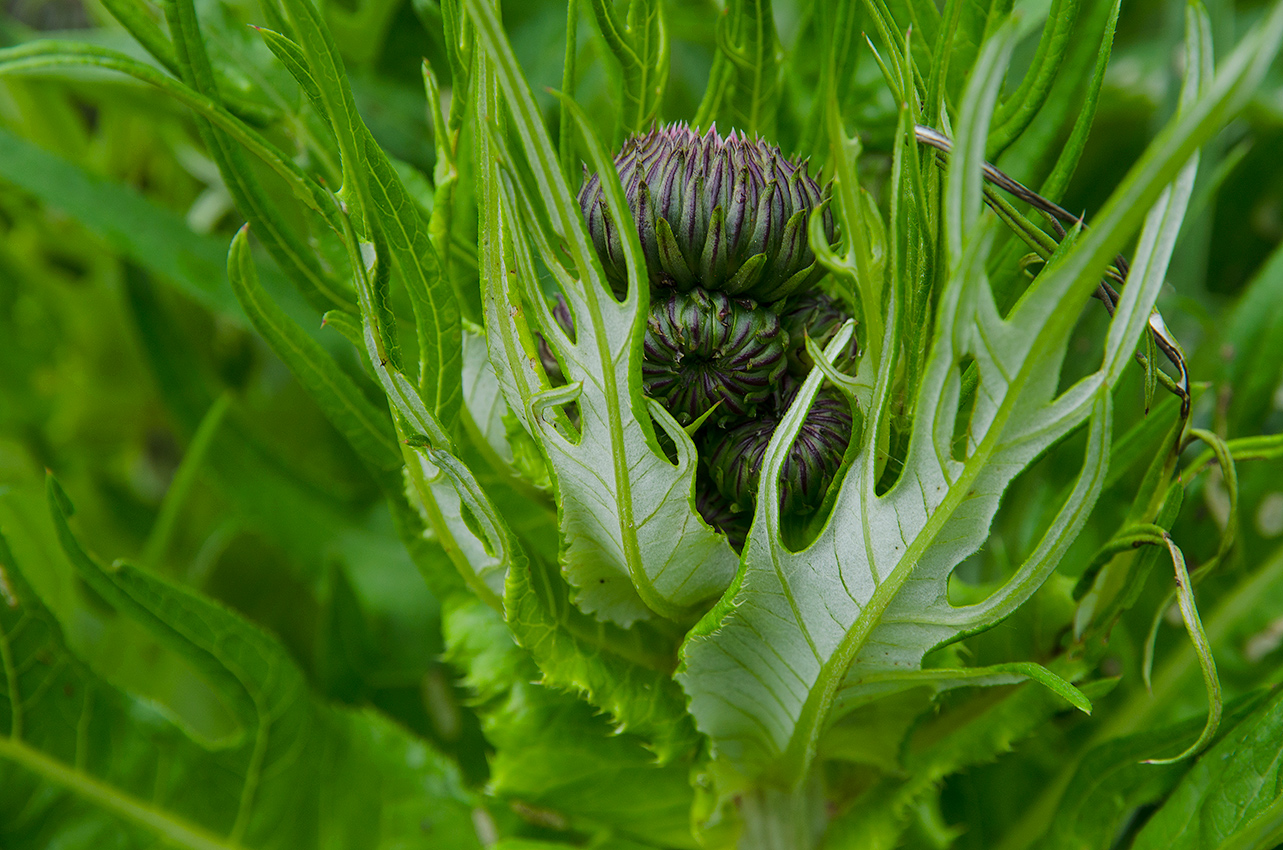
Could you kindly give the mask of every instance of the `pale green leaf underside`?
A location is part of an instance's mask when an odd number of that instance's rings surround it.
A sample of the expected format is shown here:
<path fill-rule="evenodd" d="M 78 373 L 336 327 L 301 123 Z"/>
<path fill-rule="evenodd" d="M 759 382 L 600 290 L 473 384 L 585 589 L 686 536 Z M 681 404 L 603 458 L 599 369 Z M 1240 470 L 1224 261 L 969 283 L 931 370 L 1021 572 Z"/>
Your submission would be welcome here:
<path fill-rule="evenodd" d="M 572 192 L 564 180 L 536 107 L 492 9 L 482 1 L 469 3 L 492 70 L 511 108 L 514 133 L 520 140 L 557 241 L 564 241 L 579 277 L 564 272 L 548 238 L 511 179 L 490 214 L 502 222 L 513 249 L 504 266 L 516 274 L 490 276 L 487 315 L 492 360 L 508 402 L 546 454 L 560 496 L 564 571 L 576 594 L 576 604 L 590 614 L 625 625 L 658 614 L 677 620 L 692 620 L 700 605 L 725 590 L 738 561 L 728 544 L 702 521 L 693 508 L 695 462 L 694 445 L 668 413 L 653 405 L 649 411 L 678 445 L 678 464 L 669 463 L 656 445 L 640 389 L 640 339 L 647 305 L 641 275 L 622 304 L 610 296 Z M 539 289 L 529 239 L 558 278 L 577 326 L 574 342 L 558 329 Z M 570 385 L 552 391 L 521 340 L 527 315 L 537 315 L 540 330 L 561 361 Z M 576 437 L 568 437 L 558 425 L 557 406 L 574 401 L 580 414 Z M 595 138 L 588 139 L 596 167 L 614 170 Z M 622 187 L 615 181 L 604 181 L 615 209 L 624 210 Z M 634 233 L 624 243 L 639 270 L 642 256 Z"/>
<path fill-rule="evenodd" d="M 752 776 L 768 771 L 778 780 L 797 781 L 804 775 L 826 722 L 865 693 L 865 681 L 919 668 L 926 650 L 994 624 L 1027 598 L 1049 574 L 1084 522 L 1100 490 L 1109 461 L 1112 388 L 1131 356 L 1157 297 L 1192 187 L 1195 150 L 1241 102 L 1276 50 L 1280 22 L 1273 19 L 1247 39 L 1214 81 L 1199 78 L 1194 60 L 1188 85 L 1203 93 L 1185 108 L 1103 210 L 1095 228 L 1058 256 L 1005 319 L 999 315 L 983 268 L 991 232 L 980 220 L 980 169 L 989 119 L 1013 31 L 1007 26 L 985 46 L 963 102 L 944 208 L 951 274 L 942 296 L 903 473 L 891 490 L 877 495 L 878 466 L 873 444 L 886 411 L 894 358 L 884 359 L 860 453 L 840 484 L 832 515 L 814 542 L 800 553 L 786 550 L 776 532 L 777 471 L 821 380 L 810 376 L 767 451 L 758 508 L 733 604 L 719 607 L 725 616 L 689 639 L 680 677 L 700 729 L 711 737 L 717 754 Z M 956 608 L 948 602 L 947 587 L 951 570 L 983 543 L 1005 488 L 1022 469 L 1062 437 L 1085 424 L 1088 438 L 1078 481 L 1030 556 L 1005 585 L 982 603 Z M 1104 266 L 1151 205 L 1131 275 L 1112 325 L 1100 369 L 1062 392 L 1056 392 L 1069 334 Z M 981 372 L 964 458 L 954 459 L 951 444 L 960 388 L 959 363 L 972 356 Z"/>

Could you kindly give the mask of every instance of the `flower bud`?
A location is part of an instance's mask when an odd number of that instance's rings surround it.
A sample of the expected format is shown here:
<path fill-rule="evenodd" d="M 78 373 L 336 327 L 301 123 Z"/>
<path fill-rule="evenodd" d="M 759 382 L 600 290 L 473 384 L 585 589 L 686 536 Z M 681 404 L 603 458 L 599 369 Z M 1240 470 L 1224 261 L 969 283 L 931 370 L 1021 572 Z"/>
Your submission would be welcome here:
<path fill-rule="evenodd" d="M 807 337 L 823 348 L 849 318 L 835 299 L 820 290 L 806 290 L 795 294 L 781 305 L 779 311 L 781 324 L 789 336 L 788 366 L 790 373 L 803 378 L 815 365 L 806 349 L 805 341 Z M 849 346 L 837 365 L 846 365 L 841 361 L 853 360 L 858 354 L 858 342 L 853 334 Z"/>
<path fill-rule="evenodd" d="M 684 124 L 676 123 L 628 138 L 614 160 L 640 240 L 651 285 L 687 290 L 696 286 L 771 303 L 817 281 L 824 273 L 808 243 L 808 221 L 818 209 L 829 244 L 836 242 L 835 219 L 825 203 L 828 194 L 807 173 L 807 163 L 790 160 L 776 146 L 732 132 L 724 139 L 712 128 L 702 136 Z M 604 200 L 599 174 L 586 175 L 578 199 L 595 247 L 614 290 L 625 291 L 627 275 L 618 224 L 612 220 Z"/>
<path fill-rule="evenodd" d="M 660 400 L 681 424 L 689 424 L 719 403 L 717 421 L 754 414 L 759 402 L 768 397 L 784 369 L 787 338 L 775 314 L 749 300 L 729 298 L 725 293 L 694 289 L 685 293 L 675 293 L 652 303 L 644 342 L 643 381 L 647 395 Z"/>
<path fill-rule="evenodd" d="M 747 537 L 751 514 L 738 510 L 710 483 L 697 479 L 695 506 L 705 522 L 715 529 L 727 535 L 729 542 L 737 551 L 742 549 Z"/>
<path fill-rule="evenodd" d="M 834 390 L 823 390 L 815 399 L 782 467 L 780 485 L 780 510 L 783 515 L 802 515 L 812 512 L 820 506 L 835 473 L 840 465 L 852 433 L 852 419 L 848 402 Z M 769 442 L 798 385 L 794 380 L 787 379 L 781 383 L 790 385 L 782 392 L 781 405 L 777 413 L 742 425 L 721 434 L 714 433 L 705 454 L 711 479 L 719 491 L 734 505 L 742 509 L 751 509 L 756 496 L 762 463 Z"/>

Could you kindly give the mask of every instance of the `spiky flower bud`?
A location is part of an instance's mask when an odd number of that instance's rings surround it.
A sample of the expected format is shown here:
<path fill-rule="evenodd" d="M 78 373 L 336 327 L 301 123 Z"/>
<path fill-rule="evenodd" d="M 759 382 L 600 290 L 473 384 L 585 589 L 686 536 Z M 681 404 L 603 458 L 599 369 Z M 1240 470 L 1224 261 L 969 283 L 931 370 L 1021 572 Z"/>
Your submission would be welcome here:
<path fill-rule="evenodd" d="M 820 506 L 833 476 L 840 465 L 852 432 L 852 419 L 849 406 L 841 395 L 831 390 L 824 390 L 817 396 L 783 464 L 780 485 L 780 510 L 783 515 L 801 515 L 812 512 Z M 734 505 L 742 509 L 751 509 L 757 492 L 762 463 L 769 441 L 798 385 L 790 379 L 785 379 L 786 386 L 778 413 L 745 424 L 721 434 L 713 434 L 706 455 L 710 477 L 717 489 Z"/>
<path fill-rule="evenodd" d="M 641 242 L 650 282 L 686 290 L 697 286 L 770 303 L 815 282 L 823 273 L 808 243 L 808 220 L 828 195 L 807 173 L 807 163 L 790 160 L 776 146 L 732 132 L 724 139 L 712 128 L 702 136 L 684 124 L 675 123 L 628 139 L 614 159 Z M 626 289 L 626 268 L 619 231 L 605 204 L 598 174 L 587 175 L 578 199 L 598 254 L 615 291 Z M 837 241 L 833 215 L 825 205 L 822 212 L 823 230 L 830 244 Z"/>
<path fill-rule="evenodd" d="M 662 400 L 676 419 L 684 424 L 694 421 L 720 401 L 716 416 L 719 422 L 729 417 L 752 415 L 760 401 L 768 396 L 785 367 L 786 334 L 782 331 L 777 315 L 747 299 L 734 299 L 721 292 L 709 292 L 697 288 L 685 293 L 675 293 L 652 303 L 644 340 L 643 379 L 646 395 Z"/>
<path fill-rule="evenodd" d="M 837 301 L 822 291 L 813 289 L 798 292 L 781 305 L 779 311 L 781 324 L 788 334 L 790 342 L 788 354 L 789 372 L 802 377 L 815 365 L 806 350 L 805 340 L 808 336 L 822 348 L 849 318 Z M 850 344 L 842 359 L 853 360 L 858 354 L 858 342 L 853 334 Z"/>

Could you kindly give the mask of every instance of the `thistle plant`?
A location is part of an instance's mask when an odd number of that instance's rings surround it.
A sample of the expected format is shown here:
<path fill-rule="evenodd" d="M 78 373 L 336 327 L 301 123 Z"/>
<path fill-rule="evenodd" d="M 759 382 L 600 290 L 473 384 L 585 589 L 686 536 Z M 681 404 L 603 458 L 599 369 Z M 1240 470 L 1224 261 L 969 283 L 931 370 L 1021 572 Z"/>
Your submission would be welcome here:
<path fill-rule="evenodd" d="M 9 848 L 693 848 L 763 850 L 1274 847 L 1281 840 L 1283 700 L 1278 691 L 1283 582 L 1275 400 L 1283 369 L 1283 254 L 1263 260 L 1279 171 L 1271 153 L 1283 4 L 1210 18 L 1198 0 L 1183 5 L 1183 37 L 1146 7 L 1099 0 L 1053 0 L 1048 10 L 960 4 L 623 1 L 428 0 L 409 4 L 165 0 L 105 0 L 82 20 L 46 21 L 21 5 L 5 11 L 0 63 L 0 739 L 0 847 Z M 1105 85 L 1112 56 L 1122 55 L 1163 86 Z M 566 25 L 559 91 L 539 45 Z M 91 23 L 82 42 L 41 32 Z"/>

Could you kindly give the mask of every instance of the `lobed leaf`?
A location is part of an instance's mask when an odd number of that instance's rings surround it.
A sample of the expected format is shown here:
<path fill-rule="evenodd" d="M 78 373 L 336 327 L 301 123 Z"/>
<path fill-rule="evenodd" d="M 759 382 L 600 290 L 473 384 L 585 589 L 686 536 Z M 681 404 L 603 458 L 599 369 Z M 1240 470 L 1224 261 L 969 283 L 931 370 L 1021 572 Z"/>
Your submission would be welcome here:
<path fill-rule="evenodd" d="M 487 325 L 492 361 L 508 402 L 546 455 L 559 497 L 565 575 L 576 592 L 575 603 L 587 613 L 624 625 L 655 615 L 687 622 L 729 582 L 736 558 L 726 541 L 706 526 L 693 508 L 695 462 L 693 442 L 664 409 L 641 398 L 639 357 L 648 300 L 636 234 L 629 229 L 624 243 L 634 281 L 623 304 L 612 296 L 537 109 L 493 10 L 481 0 L 468 2 L 490 72 L 504 94 L 543 203 L 537 208 L 517 179 L 502 187 L 497 171 L 492 171 L 492 195 L 483 199 L 502 228 L 491 245 L 494 266 L 486 268 Z M 577 334 L 573 341 L 556 326 L 540 288 L 529 241 L 533 240 L 545 265 L 552 270 L 573 314 Z M 569 385 L 549 391 L 534 352 L 525 315 L 537 316 L 541 333 L 562 362 Z M 577 112 L 595 168 L 605 176 L 614 175 L 613 163 Z M 572 259 L 579 278 L 567 274 L 539 222 L 545 216 Z M 607 198 L 618 221 L 628 215 L 618 179 L 604 179 Z M 676 467 L 663 455 L 654 436 L 652 416 L 679 448 Z M 573 401 L 581 417 L 573 435 L 560 431 L 556 409 Z M 482 159 L 482 170 L 499 169 L 496 163 Z"/>
<path fill-rule="evenodd" d="M 1241 44 L 1206 90 L 1164 130 L 1097 219 L 1097 227 L 1064 249 L 1005 318 L 998 314 L 983 269 L 988 230 L 978 225 L 985 132 L 1012 39 L 1010 24 L 986 45 L 964 97 L 945 199 L 946 242 L 951 273 L 939 305 L 933 339 L 916 402 L 914 424 L 903 472 L 887 492 L 878 493 L 877 434 L 886 411 L 892 358 L 882 366 L 859 455 L 840 483 L 832 514 L 814 541 L 797 553 L 784 547 L 773 522 L 775 474 L 819 384 L 819 373 L 810 376 L 768 448 L 759 503 L 740 575 L 726 600 L 688 640 L 680 675 L 698 725 L 712 739 L 716 754 L 750 777 L 769 774 L 796 784 L 807 774 L 820 734 L 840 703 L 860 693 L 864 675 L 916 669 L 927 650 L 1002 620 L 1047 577 L 1085 522 L 1108 469 L 1112 387 L 1118 380 L 1148 322 L 1192 187 L 1191 155 L 1241 102 L 1276 52 L 1283 29 L 1283 4 Z M 1061 437 L 1086 425 L 1087 447 L 1077 482 L 1029 557 L 1007 582 L 982 603 L 956 607 L 948 601 L 948 579 L 955 566 L 984 541 L 1002 493 L 1016 474 Z M 1105 264 L 1152 204 L 1129 283 L 1112 323 L 1101 368 L 1062 392 L 1055 387 L 1072 325 Z M 951 446 L 961 380 L 959 362 L 973 357 L 981 373 L 964 459 L 953 459 Z"/>
<path fill-rule="evenodd" d="M 474 599 L 447 608 L 444 623 L 451 661 L 466 672 L 466 680 L 475 697 L 488 740 L 497 748 L 491 762 L 490 789 L 501 799 L 509 801 L 514 809 L 546 830 L 606 831 L 613 847 L 632 838 L 651 846 L 693 847 L 688 829 L 692 793 L 684 764 L 659 765 L 639 737 L 621 732 L 579 699 L 537 682 L 541 671 L 515 643 L 505 623 L 493 611 Z"/>
<path fill-rule="evenodd" d="M 389 470 L 400 468 L 402 460 L 393 430 L 386 414 L 376 409 L 347 374 L 343 372 L 325 350 L 287 317 L 262 289 L 249 252 L 248 225 L 241 229 L 233 240 L 228 257 L 228 276 L 238 299 L 250 320 L 318 403 L 324 413 L 364 459 L 376 469 Z"/>
<path fill-rule="evenodd" d="M 350 204 L 358 235 L 378 245 L 380 261 L 394 268 L 409 294 L 415 317 L 419 354 L 418 390 L 435 417 L 447 428 L 453 425 L 461 404 L 462 331 L 458 293 L 442 273 L 440 260 L 431 238 L 429 220 L 406 189 L 387 155 L 383 152 L 357 112 L 351 88 L 333 40 L 313 7 L 301 0 L 282 0 L 283 9 L 296 34 L 297 43 L 277 33 L 265 33 L 268 43 L 329 122 L 340 146 L 344 179 L 341 195 Z"/>

